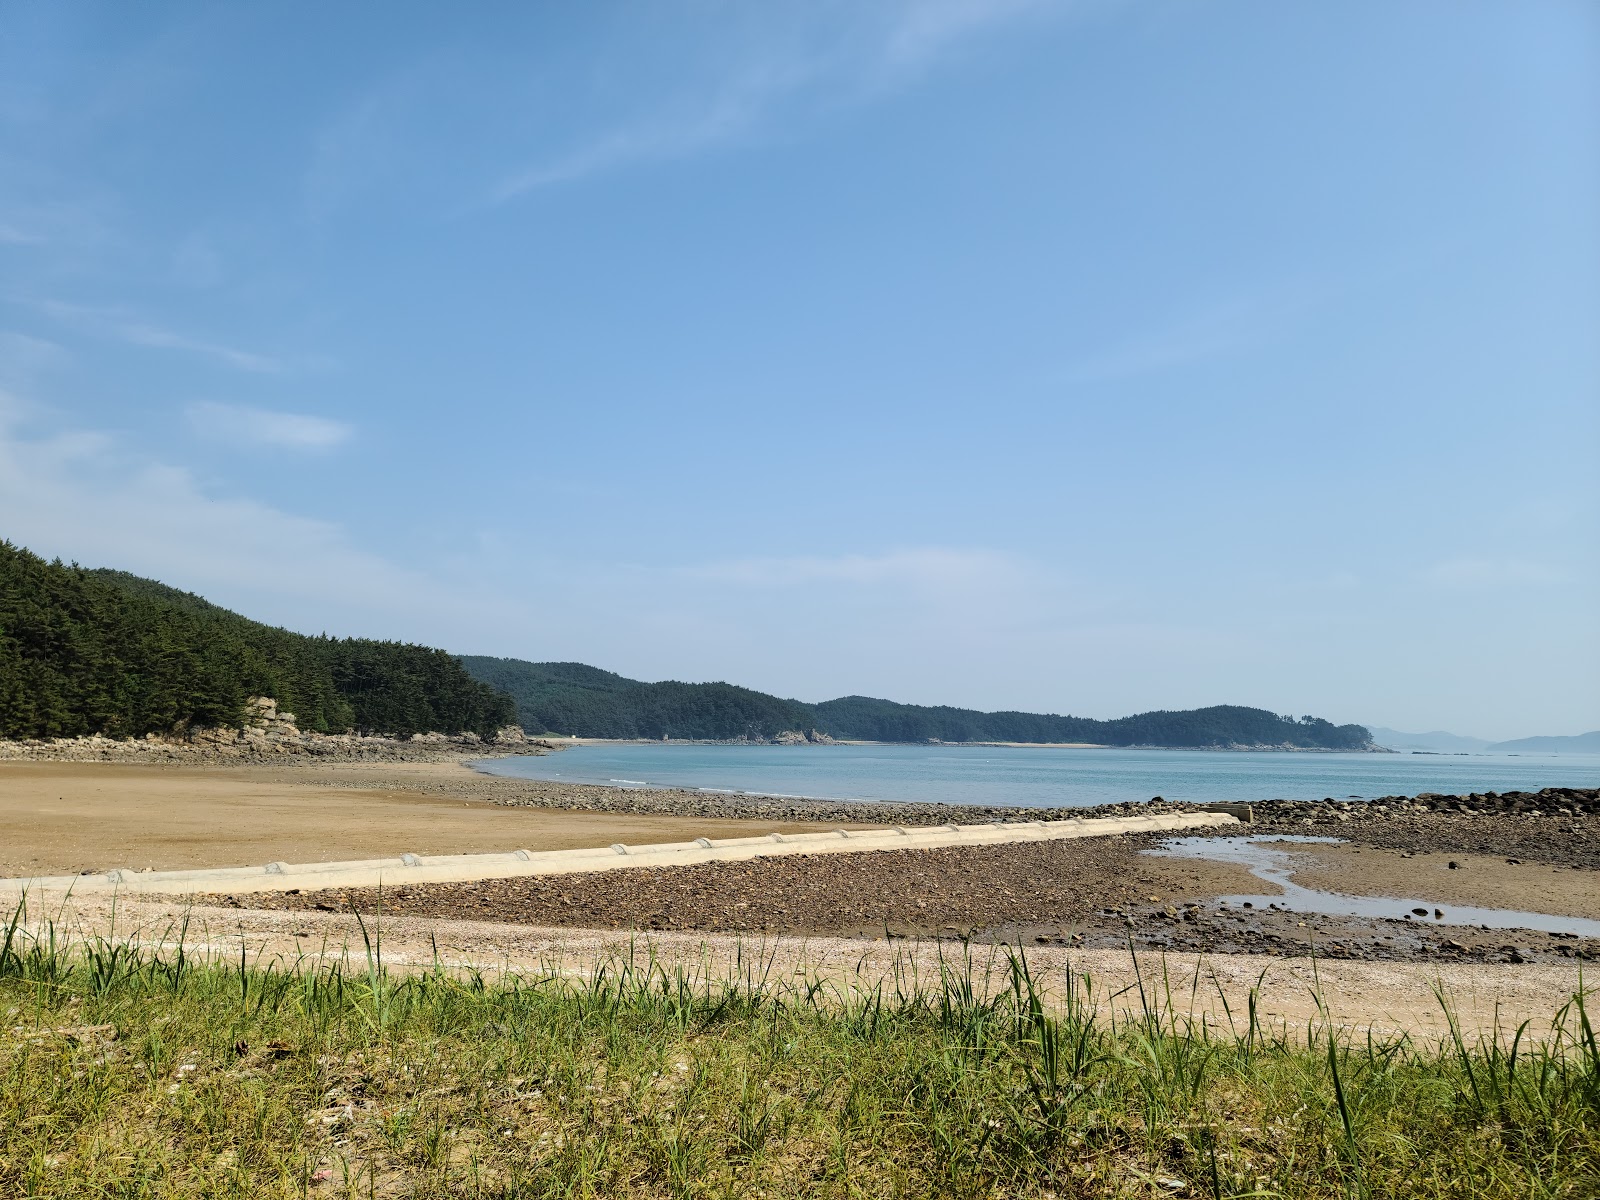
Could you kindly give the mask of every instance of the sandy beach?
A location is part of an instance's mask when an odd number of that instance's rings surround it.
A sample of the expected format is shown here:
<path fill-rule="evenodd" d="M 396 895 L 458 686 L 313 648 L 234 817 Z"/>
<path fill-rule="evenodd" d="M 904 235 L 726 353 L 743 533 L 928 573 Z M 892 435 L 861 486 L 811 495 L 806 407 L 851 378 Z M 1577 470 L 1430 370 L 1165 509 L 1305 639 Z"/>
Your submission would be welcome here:
<path fill-rule="evenodd" d="M 792 822 L 587 811 L 583 808 L 513 807 L 495 803 L 496 782 L 456 762 L 301 765 L 252 765 L 0 762 L 0 874 L 11 877 L 77 873 L 118 867 L 172 869 L 255 864 L 276 860 L 307 862 L 397 855 L 559 849 L 746 835 L 811 827 Z"/>

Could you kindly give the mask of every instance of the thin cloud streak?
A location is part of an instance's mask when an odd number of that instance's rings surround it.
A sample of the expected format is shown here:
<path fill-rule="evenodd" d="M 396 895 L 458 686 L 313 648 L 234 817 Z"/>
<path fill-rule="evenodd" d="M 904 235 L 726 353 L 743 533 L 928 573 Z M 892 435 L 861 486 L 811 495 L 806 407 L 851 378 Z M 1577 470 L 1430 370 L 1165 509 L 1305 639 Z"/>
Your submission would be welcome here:
<path fill-rule="evenodd" d="M 704 99 L 669 119 L 653 115 L 603 133 L 577 148 L 515 172 L 489 191 L 488 203 L 498 205 L 535 190 L 642 163 L 681 159 L 753 136 L 785 99 L 827 83 L 834 102 L 857 103 L 903 84 L 928 69 L 960 43 L 1025 17 L 1060 12 L 1069 6 L 1062 0 L 904 0 L 868 12 L 843 39 L 820 49 L 798 36 L 745 62 Z"/>
<path fill-rule="evenodd" d="M 926 547 L 869 555 L 759 557 L 674 569 L 674 575 L 684 580 L 757 589 L 779 589 L 818 585 L 889 586 L 941 591 L 1014 585 L 1029 579 L 1035 573 L 1030 565 L 1009 554 L 991 550 Z"/>
<path fill-rule="evenodd" d="M 26 381 L 47 368 L 58 365 L 66 360 L 66 356 L 61 346 L 51 341 L 13 330 L 0 330 L 0 378 L 11 382 Z"/>
<path fill-rule="evenodd" d="M 281 360 L 231 346 L 189 336 L 153 323 L 125 310 L 82 305 L 57 300 L 10 296 L 11 301 L 93 334 L 137 346 L 190 353 L 213 359 L 235 368 L 253 373 L 278 374 L 287 368 Z"/>
<path fill-rule="evenodd" d="M 1468 556 L 1442 561 L 1431 565 L 1420 572 L 1419 579 L 1428 584 L 1449 589 L 1477 589 L 1544 586 L 1562 584 L 1568 579 L 1565 573 L 1548 565 L 1524 559 L 1479 557 Z"/>
<path fill-rule="evenodd" d="M 1089 355 L 1060 374 L 1060 383 L 1077 384 L 1108 382 L 1156 374 L 1242 352 L 1265 344 L 1285 325 L 1286 315 L 1299 307 L 1293 301 L 1269 303 L 1263 299 L 1224 302 L 1195 310 L 1152 330 L 1115 342 L 1101 351 Z"/>
<path fill-rule="evenodd" d="M 996 25 L 1060 9 L 1064 6 L 1056 0 L 925 0 L 905 5 L 891 26 L 885 43 L 884 60 L 888 65 L 902 68 L 919 67 L 944 53 L 953 44 L 981 33 Z"/>
<path fill-rule="evenodd" d="M 190 406 L 185 412 L 191 426 L 204 436 L 229 443 L 310 452 L 325 452 L 345 443 L 353 436 L 354 428 L 343 422 L 313 415 L 276 411 L 247 406 L 206 402 Z"/>

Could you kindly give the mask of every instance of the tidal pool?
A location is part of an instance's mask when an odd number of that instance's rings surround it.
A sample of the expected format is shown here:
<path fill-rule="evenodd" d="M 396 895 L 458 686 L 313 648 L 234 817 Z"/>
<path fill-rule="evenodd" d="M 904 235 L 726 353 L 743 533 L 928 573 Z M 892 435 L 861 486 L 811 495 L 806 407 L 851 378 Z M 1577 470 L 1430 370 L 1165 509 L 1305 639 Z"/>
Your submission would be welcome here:
<path fill-rule="evenodd" d="M 1339 844 L 1345 839 L 1288 835 L 1263 835 L 1251 837 L 1195 837 L 1170 839 L 1157 848 L 1143 852 L 1152 856 L 1199 859 L 1243 865 L 1255 876 L 1282 889 L 1282 894 L 1228 895 L 1220 899 L 1230 906 L 1324 915 L 1410 921 L 1415 924 L 1471 926 L 1483 929 L 1520 929 L 1600 938 L 1600 920 L 1464 905 L 1451 905 L 1421 898 L 1400 898 L 1354 895 L 1308 888 L 1294 882 L 1292 854 L 1276 844 Z"/>

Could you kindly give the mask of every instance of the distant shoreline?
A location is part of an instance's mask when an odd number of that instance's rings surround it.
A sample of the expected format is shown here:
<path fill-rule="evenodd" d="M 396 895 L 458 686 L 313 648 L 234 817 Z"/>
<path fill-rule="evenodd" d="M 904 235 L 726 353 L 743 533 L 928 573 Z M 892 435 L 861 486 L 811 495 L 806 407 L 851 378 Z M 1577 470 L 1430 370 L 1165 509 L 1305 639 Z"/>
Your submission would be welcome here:
<path fill-rule="evenodd" d="M 579 737 L 548 733 L 529 733 L 528 737 L 557 750 L 586 745 L 709 746 L 786 748 L 801 745 L 818 748 L 833 746 L 904 746 L 928 748 L 990 748 L 1187 751 L 1233 753 L 1392 754 L 1400 752 L 1375 745 L 1357 749 L 1271 745 L 1191 746 L 1173 745 L 1082 743 L 1046 743 L 995 741 L 949 742 L 941 741 L 911 742 L 835 739 L 825 742 L 792 743 L 738 739 L 642 738 L 601 738 Z"/>

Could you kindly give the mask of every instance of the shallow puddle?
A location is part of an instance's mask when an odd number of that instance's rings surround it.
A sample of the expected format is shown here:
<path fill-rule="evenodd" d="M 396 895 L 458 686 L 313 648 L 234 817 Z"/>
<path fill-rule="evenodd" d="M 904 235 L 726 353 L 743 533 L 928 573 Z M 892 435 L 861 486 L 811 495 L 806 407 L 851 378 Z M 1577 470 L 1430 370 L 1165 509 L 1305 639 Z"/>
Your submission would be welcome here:
<path fill-rule="evenodd" d="M 1451 905 L 1423 899 L 1359 896 L 1308 888 L 1294 882 L 1290 852 L 1275 847 L 1274 843 L 1337 844 L 1344 839 L 1287 835 L 1266 835 L 1257 837 L 1175 838 L 1145 853 L 1159 857 L 1191 858 L 1242 865 L 1257 877 L 1282 889 L 1282 895 L 1231 895 L 1220 898 L 1231 906 L 1314 914 L 1411 921 L 1415 924 L 1472 926 L 1491 929 L 1522 929 L 1600 938 L 1600 920 L 1464 905 Z"/>

